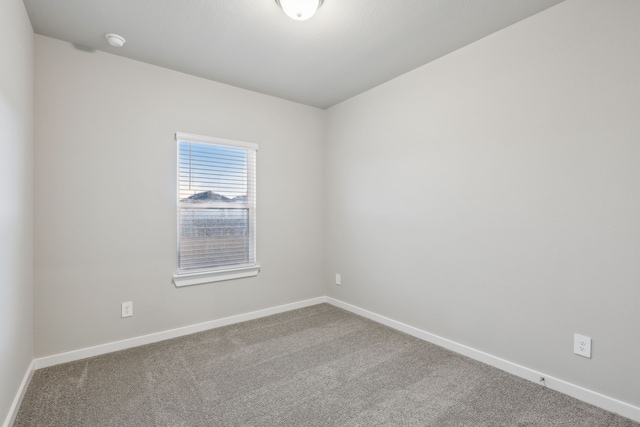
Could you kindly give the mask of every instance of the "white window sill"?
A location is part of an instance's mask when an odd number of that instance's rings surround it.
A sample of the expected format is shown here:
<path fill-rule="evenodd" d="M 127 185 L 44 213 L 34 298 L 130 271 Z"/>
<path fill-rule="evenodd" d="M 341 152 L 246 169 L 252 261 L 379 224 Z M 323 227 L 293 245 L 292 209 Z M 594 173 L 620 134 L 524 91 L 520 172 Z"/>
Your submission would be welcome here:
<path fill-rule="evenodd" d="M 260 265 L 253 265 L 255 266 L 237 268 L 233 269 L 193 273 L 181 274 L 177 274 L 173 276 L 173 282 L 176 287 L 182 287 L 194 285 L 210 283 L 241 278 L 252 277 L 257 275 L 260 270 Z"/>

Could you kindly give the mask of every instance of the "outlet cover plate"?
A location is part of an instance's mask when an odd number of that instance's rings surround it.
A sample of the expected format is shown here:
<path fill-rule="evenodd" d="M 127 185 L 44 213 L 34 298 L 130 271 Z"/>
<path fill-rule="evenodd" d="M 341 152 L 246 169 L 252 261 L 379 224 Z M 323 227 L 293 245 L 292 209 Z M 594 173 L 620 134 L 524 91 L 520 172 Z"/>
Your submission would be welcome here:
<path fill-rule="evenodd" d="M 337 285 L 341 285 L 341 276 L 340 274 L 336 274 L 335 279 L 335 284 Z"/>
<path fill-rule="evenodd" d="M 123 302 L 121 306 L 121 316 L 122 318 L 129 317 L 133 316 L 133 305 L 132 301 L 128 301 L 130 302 Z"/>
<path fill-rule="evenodd" d="M 591 338 L 589 337 L 577 334 L 574 334 L 574 353 L 587 358 L 591 358 Z"/>

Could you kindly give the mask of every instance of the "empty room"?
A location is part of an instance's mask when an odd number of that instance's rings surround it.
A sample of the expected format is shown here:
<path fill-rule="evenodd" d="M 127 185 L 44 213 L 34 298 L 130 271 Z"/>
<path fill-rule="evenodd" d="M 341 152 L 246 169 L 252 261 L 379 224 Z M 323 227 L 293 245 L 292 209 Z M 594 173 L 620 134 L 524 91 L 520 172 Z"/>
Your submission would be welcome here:
<path fill-rule="evenodd" d="M 112 0 L 0 0 L 0 271 L 6 274 L 0 286 L 0 423 L 4 426 L 640 426 L 640 1 L 634 0 Z"/>

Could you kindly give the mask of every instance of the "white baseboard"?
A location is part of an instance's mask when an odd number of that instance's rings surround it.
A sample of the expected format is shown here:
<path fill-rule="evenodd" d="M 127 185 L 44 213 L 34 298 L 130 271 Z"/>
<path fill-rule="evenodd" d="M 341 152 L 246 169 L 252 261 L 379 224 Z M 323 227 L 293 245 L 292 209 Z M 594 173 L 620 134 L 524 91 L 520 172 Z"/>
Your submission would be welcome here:
<path fill-rule="evenodd" d="M 72 351 L 34 359 L 36 369 L 43 368 L 121 350 L 161 341 L 233 324 L 293 310 L 323 303 L 327 301 L 326 297 L 319 297 L 310 299 L 256 311 L 192 325 L 132 338 Z"/>
<path fill-rule="evenodd" d="M 3 427 L 9 427 L 17 414 L 17 410 L 34 370 L 55 365 L 178 337 L 224 326 L 323 303 L 328 303 L 423 340 L 437 345 L 530 381 L 538 383 L 540 377 L 544 377 L 546 387 L 557 391 L 606 410 L 618 414 L 640 423 L 640 407 L 635 406 L 520 365 L 450 340 L 402 323 L 330 297 L 315 298 L 197 324 L 96 346 L 35 359 L 25 377 Z"/>
<path fill-rule="evenodd" d="M 337 307 L 341 308 L 415 337 L 442 347 L 533 382 L 539 383 L 540 377 L 544 377 L 546 386 L 547 387 L 585 402 L 635 421 L 640 423 L 640 407 L 635 406 L 568 382 L 517 364 L 481 351 L 402 323 L 327 296 L 326 302 Z"/>
<path fill-rule="evenodd" d="M 14 399 L 2 427 L 9 427 L 13 425 L 22 401 L 28 387 L 30 381 L 36 368 L 35 367 L 35 360 L 32 360 L 25 374 Z"/>

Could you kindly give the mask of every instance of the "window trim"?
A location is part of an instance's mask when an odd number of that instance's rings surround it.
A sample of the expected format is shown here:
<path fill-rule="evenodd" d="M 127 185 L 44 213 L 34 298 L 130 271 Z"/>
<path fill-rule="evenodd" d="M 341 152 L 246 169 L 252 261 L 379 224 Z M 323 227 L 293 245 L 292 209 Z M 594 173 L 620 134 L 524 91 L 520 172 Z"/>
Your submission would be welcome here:
<path fill-rule="evenodd" d="M 210 270 L 193 273 L 189 273 L 177 274 L 173 276 L 173 282 L 176 287 L 182 287 L 194 285 L 203 284 L 249 277 L 255 277 L 260 271 L 261 267 L 257 264 L 238 268 L 221 270 Z"/>
<path fill-rule="evenodd" d="M 261 268 L 256 259 L 250 264 L 207 268 L 203 269 L 186 271 L 181 271 L 178 264 L 172 281 L 176 287 L 181 287 L 222 281 L 255 276 L 259 273 Z M 175 139 L 177 152 L 176 163 L 177 171 L 176 176 L 179 176 L 179 167 L 180 159 L 179 152 L 180 148 L 179 141 L 185 141 L 210 144 L 235 148 L 243 148 L 258 151 L 258 144 L 249 142 L 239 141 L 180 132 L 175 132 Z M 177 215 L 176 222 L 177 231 L 176 242 L 176 255 L 179 255 L 180 233 L 179 224 L 180 206 L 179 189 L 176 190 L 176 211 Z M 254 208 L 250 210 L 250 227 L 255 228 L 255 212 L 256 208 L 254 204 Z M 257 253 L 255 246 L 257 242 L 255 233 L 252 243 L 252 250 Z M 255 186 L 253 189 L 255 200 Z M 179 186 L 179 178 L 176 182 Z M 254 163 L 254 171 L 256 167 Z"/>

